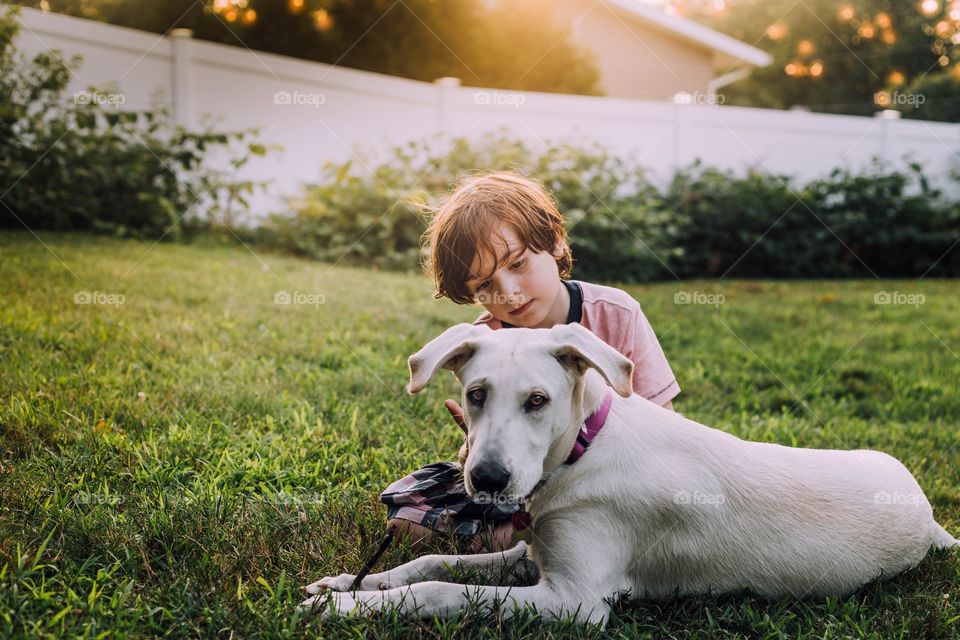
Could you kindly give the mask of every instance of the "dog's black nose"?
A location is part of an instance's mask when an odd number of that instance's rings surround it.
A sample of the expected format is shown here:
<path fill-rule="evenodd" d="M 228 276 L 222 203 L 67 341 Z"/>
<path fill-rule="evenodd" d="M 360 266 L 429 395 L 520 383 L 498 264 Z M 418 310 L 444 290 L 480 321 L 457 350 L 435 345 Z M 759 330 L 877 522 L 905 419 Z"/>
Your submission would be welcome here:
<path fill-rule="evenodd" d="M 507 485 L 510 479 L 510 472 L 502 465 L 497 461 L 480 463 L 471 470 L 471 480 L 475 491 L 492 493 L 503 490 Z"/>

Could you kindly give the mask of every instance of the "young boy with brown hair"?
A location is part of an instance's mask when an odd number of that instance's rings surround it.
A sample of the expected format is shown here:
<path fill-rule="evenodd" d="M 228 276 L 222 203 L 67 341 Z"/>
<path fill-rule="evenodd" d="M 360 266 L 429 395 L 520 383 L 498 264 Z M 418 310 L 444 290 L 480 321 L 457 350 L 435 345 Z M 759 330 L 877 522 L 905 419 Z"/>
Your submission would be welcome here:
<path fill-rule="evenodd" d="M 494 172 L 465 178 L 435 213 L 424 236 L 426 257 L 423 267 L 436 283 L 435 299 L 446 297 L 459 304 L 481 303 L 485 310 L 475 322 L 496 330 L 513 327 L 548 328 L 558 324 L 578 322 L 634 362 L 633 392 L 670 409 L 680 389 L 659 343 L 638 302 L 619 289 L 569 279 L 573 261 L 564 220 L 556 204 L 540 182 L 511 172 Z M 437 462 L 391 484 L 380 497 L 388 509 L 388 530 L 418 542 L 428 541 L 435 530 L 452 531 L 473 540 L 472 551 L 495 551 L 513 546 L 511 516 L 520 507 L 510 504 L 476 504 L 465 492 L 461 468 L 467 453 L 465 442 L 459 454 L 460 463 Z M 462 410 L 454 399 L 444 403 L 460 428 L 465 430 Z"/>

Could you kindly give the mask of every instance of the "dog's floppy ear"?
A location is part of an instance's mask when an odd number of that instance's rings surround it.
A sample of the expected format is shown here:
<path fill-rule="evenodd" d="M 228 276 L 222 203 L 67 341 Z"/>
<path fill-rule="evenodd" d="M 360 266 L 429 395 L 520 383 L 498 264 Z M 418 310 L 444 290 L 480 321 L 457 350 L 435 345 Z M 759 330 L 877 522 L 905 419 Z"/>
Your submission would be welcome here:
<path fill-rule="evenodd" d="M 563 365 L 576 368 L 581 374 L 589 367 L 596 369 L 620 396 L 629 397 L 633 392 L 632 386 L 633 362 L 611 347 L 590 331 L 578 323 L 556 325 L 551 330 L 552 337 L 558 344 L 551 352 Z"/>
<path fill-rule="evenodd" d="M 491 329 L 485 325 L 480 326 L 462 322 L 448 329 L 425 345 L 421 350 L 409 357 L 408 362 L 410 373 L 408 391 L 412 396 L 424 388 L 440 368 L 455 369 L 460 366 L 475 353 L 477 347 L 475 339 Z"/>

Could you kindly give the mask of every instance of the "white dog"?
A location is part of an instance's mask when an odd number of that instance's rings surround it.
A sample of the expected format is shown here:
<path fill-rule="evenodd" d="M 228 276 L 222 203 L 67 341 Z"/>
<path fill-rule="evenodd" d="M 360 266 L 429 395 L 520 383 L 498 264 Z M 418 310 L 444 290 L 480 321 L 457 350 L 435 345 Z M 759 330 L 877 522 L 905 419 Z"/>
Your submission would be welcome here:
<path fill-rule="evenodd" d="M 628 591 L 636 599 L 746 591 L 771 598 L 848 594 L 871 580 L 890 577 L 918 564 L 931 547 L 944 548 L 960 544 L 934 521 L 930 505 L 912 474 L 895 458 L 877 451 L 817 450 L 751 442 L 699 424 L 631 393 L 632 363 L 578 324 L 539 329 L 495 330 L 463 323 L 449 329 L 410 358 L 410 394 L 420 392 L 440 368 L 451 369 L 462 385 L 470 451 L 465 467 L 466 489 L 472 495 L 485 491 L 523 498 L 533 522 L 526 539 L 504 553 L 457 556 L 430 555 L 363 579 L 360 591 L 349 592 L 354 575 L 323 578 L 306 589 L 314 595 L 299 606 L 310 610 L 327 601 L 326 615 L 397 606 L 405 616 L 453 616 L 475 599 L 487 604 L 504 603 L 507 616 L 518 606 L 532 605 L 544 614 L 606 624 L 612 599 Z M 466 586 L 442 581 L 456 565 L 492 569 L 527 555 L 536 563 L 540 578 L 535 586 Z M 604 379 L 616 392 L 602 428 L 579 460 L 565 464 L 585 421 L 611 393 Z"/>

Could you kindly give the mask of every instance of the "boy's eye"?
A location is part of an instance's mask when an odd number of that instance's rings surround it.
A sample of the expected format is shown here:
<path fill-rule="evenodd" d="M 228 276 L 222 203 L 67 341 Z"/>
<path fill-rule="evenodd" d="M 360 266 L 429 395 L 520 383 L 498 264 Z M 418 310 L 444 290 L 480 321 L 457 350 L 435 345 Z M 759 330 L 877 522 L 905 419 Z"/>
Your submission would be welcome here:
<path fill-rule="evenodd" d="M 512 264 L 511 267 L 515 269 L 519 268 L 524 264 L 525 260 L 523 259 L 519 259 Z"/>

